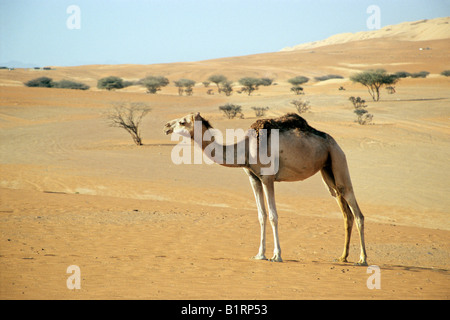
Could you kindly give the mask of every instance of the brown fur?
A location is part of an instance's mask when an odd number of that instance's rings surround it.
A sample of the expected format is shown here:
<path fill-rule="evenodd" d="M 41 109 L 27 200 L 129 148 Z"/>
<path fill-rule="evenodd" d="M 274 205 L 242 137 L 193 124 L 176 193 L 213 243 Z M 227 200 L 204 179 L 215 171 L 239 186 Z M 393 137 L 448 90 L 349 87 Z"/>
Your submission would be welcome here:
<path fill-rule="evenodd" d="M 327 134 L 323 132 L 317 130 L 310 126 L 307 121 L 297 114 L 293 113 L 289 113 L 281 117 L 273 119 L 261 119 L 252 124 L 250 128 L 256 130 L 257 135 L 259 138 L 259 129 L 277 129 L 281 131 L 281 132 L 286 131 L 297 129 L 304 133 L 311 133 L 326 139 Z"/>
<path fill-rule="evenodd" d="M 202 117 L 203 116 L 198 115 L 198 116 L 202 122 L 203 124 L 206 128 L 207 129 L 211 129 L 212 127 L 209 121 Z M 198 120 L 197 118 L 196 120 Z"/>

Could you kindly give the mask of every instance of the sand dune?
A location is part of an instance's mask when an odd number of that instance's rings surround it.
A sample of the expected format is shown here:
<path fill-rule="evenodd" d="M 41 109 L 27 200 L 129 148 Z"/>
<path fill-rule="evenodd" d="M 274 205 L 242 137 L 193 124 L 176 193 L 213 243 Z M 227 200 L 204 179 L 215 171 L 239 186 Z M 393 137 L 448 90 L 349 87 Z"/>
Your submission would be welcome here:
<path fill-rule="evenodd" d="M 188 63 L 140 66 L 135 65 L 62 67 L 49 71 L 21 70 L 0 70 L 0 297 L 4 299 L 418 299 L 450 299 L 449 260 L 450 222 L 449 177 L 450 140 L 449 79 L 438 74 L 449 66 L 448 40 L 408 41 L 369 39 L 306 50 L 300 50 Z M 303 115 L 311 125 L 332 135 L 346 153 L 357 198 L 366 219 L 366 240 L 369 263 L 381 268 L 381 289 L 369 289 L 367 268 L 333 261 L 342 253 L 343 233 L 341 212 L 317 175 L 303 182 L 276 184 L 281 246 L 285 262 L 281 264 L 249 260 L 258 251 L 259 227 L 252 191 L 243 170 L 211 165 L 175 165 L 171 160 L 171 150 L 176 143 L 162 133 L 165 121 L 199 110 L 217 129 L 246 128 L 256 119 L 251 106 L 270 106 L 268 116 L 272 117 L 293 111 L 290 101 L 299 97 L 292 94 L 286 81 L 290 76 L 302 74 L 310 77 L 339 72 L 345 79 L 307 83 L 302 99 L 310 101 L 311 111 Z M 195 87 L 193 97 L 179 96 L 172 84 L 153 96 L 136 86 L 113 92 L 102 91 L 95 88 L 85 91 L 25 87 L 21 82 L 46 74 L 57 80 L 64 78 L 83 81 L 94 87 L 99 76 L 116 75 L 128 79 L 138 79 L 148 74 L 163 74 L 174 80 L 183 77 L 204 81 L 212 73 L 222 73 L 235 80 L 242 76 L 272 76 L 278 85 L 262 88 L 251 95 L 208 95 L 202 84 Z M 380 102 L 372 102 L 364 87 L 350 82 L 347 77 L 353 72 L 379 66 L 391 71 L 428 71 L 433 74 L 424 79 L 402 79 L 396 86 L 397 94 L 389 95 L 383 88 Z M 125 131 L 108 126 L 104 115 L 114 103 L 144 102 L 153 109 L 141 126 L 145 146 L 137 147 Z M 369 112 L 374 115 L 374 125 L 361 126 L 355 123 L 349 96 L 360 96 L 367 100 Z M 228 120 L 218 111 L 218 106 L 227 102 L 242 105 L 245 119 Z M 80 291 L 66 288 L 68 265 L 79 265 L 82 274 Z M 358 239 L 354 231 L 349 258 L 352 263 L 358 259 Z M 268 255 L 272 250 L 271 233 L 268 229 Z M 433 50 L 419 51 L 419 46 L 430 46 Z"/>
<path fill-rule="evenodd" d="M 279 52 L 210 60 L 206 61 L 147 65 L 116 65 L 99 66 L 95 65 L 75 67 L 61 67 L 55 66 L 53 70 L 46 71 L 42 70 L 17 69 L 13 71 L 0 70 L 0 86 L 23 86 L 23 82 L 42 76 L 46 76 L 58 81 L 64 79 L 79 81 L 91 86 L 92 90 L 96 90 L 97 82 L 100 78 L 113 75 L 121 77 L 126 80 L 137 80 L 149 75 L 165 75 L 171 82 L 168 88 L 173 87 L 173 81 L 183 78 L 194 79 L 197 83 L 197 87 L 202 87 L 201 82 L 207 80 L 210 75 L 219 73 L 223 74 L 237 85 L 240 78 L 248 76 L 273 78 L 278 83 L 285 83 L 288 79 L 298 75 L 303 75 L 311 78 L 331 74 L 338 74 L 347 78 L 353 73 L 372 68 L 383 68 L 390 72 L 402 71 L 417 72 L 424 70 L 436 75 L 449 68 L 448 63 L 450 56 L 448 49 L 448 40 L 435 40 L 414 42 L 379 39 L 369 39 L 343 44 L 320 47 L 313 50 L 298 50 L 287 52 Z M 141 86 L 133 86 L 122 90 L 130 92 L 146 92 Z M 431 50 L 418 50 L 422 47 L 430 47 Z M 391 54 L 394 50 L 397 54 Z"/>
<path fill-rule="evenodd" d="M 357 41 L 372 39 L 386 39 L 402 41 L 426 41 L 444 39 L 450 38 L 450 29 L 449 25 L 450 21 L 450 17 L 444 17 L 427 20 L 427 19 L 418 21 L 406 22 L 399 24 L 386 26 L 378 30 L 357 32 L 358 33 L 344 33 L 335 35 L 323 40 L 306 43 L 284 48 L 280 51 L 305 50 L 330 45 L 347 43 Z"/>
<path fill-rule="evenodd" d="M 0 70 L 0 86 L 22 86 L 24 82 L 42 76 L 47 76 L 57 81 L 64 79 L 75 80 L 88 84 L 95 91 L 98 79 L 112 75 L 121 77 L 127 80 L 137 80 L 149 75 L 165 75 L 171 82 L 183 78 L 189 78 L 197 81 L 197 87 L 212 74 L 221 73 L 237 84 L 238 79 L 249 76 L 274 78 L 278 82 L 283 82 L 294 76 L 303 75 L 311 78 L 328 74 L 339 74 L 346 77 L 357 71 L 373 68 L 383 68 L 390 72 L 402 71 L 417 72 L 424 70 L 436 75 L 449 68 L 448 62 L 450 58 L 448 43 L 450 37 L 448 24 L 450 17 L 425 21 L 409 22 L 369 32 L 360 32 L 355 35 L 341 34 L 314 44 L 297 45 L 295 49 L 276 52 L 201 61 L 165 64 L 137 65 L 95 65 L 75 67 L 52 66 L 53 70 L 17 69 L 13 71 Z M 143 92 L 142 87 L 133 86 L 123 91 Z"/>

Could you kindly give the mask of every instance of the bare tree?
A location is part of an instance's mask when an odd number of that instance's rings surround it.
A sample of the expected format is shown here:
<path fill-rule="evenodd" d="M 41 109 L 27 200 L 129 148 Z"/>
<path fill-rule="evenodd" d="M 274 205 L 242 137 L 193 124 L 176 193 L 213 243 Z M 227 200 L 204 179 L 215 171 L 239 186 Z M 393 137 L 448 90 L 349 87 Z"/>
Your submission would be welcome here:
<path fill-rule="evenodd" d="M 266 111 L 269 110 L 269 107 L 251 107 L 255 112 L 256 117 L 260 117 L 265 116 Z"/>
<path fill-rule="evenodd" d="M 244 116 L 242 112 L 242 108 L 241 106 L 228 103 L 222 106 L 219 106 L 219 110 L 223 111 L 225 115 L 226 115 L 228 119 L 232 119 L 236 117 L 238 115 L 240 115 L 241 120 Z"/>
<path fill-rule="evenodd" d="M 131 135 L 133 140 L 137 146 L 143 145 L 140 130 L 140 125 L 143 117 L 149 113 L 151 109 L 145 104 L 141 103 L 130 103 L 128 106 L 121 104 L 114 107 L 107 115 L 109 122 L 110 126 L 115 127 L 123 128 Z"/>
<path fill-rule="evenodd" d="M 311 108 L 309 104 L 309 101 L 303 101 L 300 99 L 296 100 L 292 100 L 290 103 L 294 106 L 298 113 L 299 114 L 301 114 L 307 112 Z"/>

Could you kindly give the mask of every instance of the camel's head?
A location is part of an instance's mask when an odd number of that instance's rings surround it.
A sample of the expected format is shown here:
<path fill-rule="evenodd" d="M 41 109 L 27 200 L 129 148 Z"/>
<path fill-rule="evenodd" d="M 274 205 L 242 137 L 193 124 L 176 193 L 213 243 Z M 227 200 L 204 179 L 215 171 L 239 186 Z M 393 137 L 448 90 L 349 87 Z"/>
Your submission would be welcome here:
<path fill-rule="evenodd" d="M 163 130 L 166 135 L 173 133 L 179 134 L 185 136 L 189 136 L 193 137 L 194 129 L 194 121 L 202 121 L 204 124 L 208 122 L 202 118 L 199 112 L 193 113 L 177 119 L 172 120 L 166 123 Z M 209 127 L 209 122 L 208 125 Z"/>

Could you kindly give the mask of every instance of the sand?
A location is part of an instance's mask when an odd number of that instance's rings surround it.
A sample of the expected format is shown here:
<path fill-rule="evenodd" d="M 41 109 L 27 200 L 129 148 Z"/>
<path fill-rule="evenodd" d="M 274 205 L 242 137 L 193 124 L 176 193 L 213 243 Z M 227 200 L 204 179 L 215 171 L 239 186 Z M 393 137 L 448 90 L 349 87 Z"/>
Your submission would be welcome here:
<path fill-rule="evenodd" d="M 315 55 L 302 50 L 179 64 L 136 66 L 84 66 L 46 71 L 0 70 L 0 295 L 1 299 L 450 299 L 449 159 L 450 155 L 449 120 L 450 80 L 438 74 L 448 67 L 448 41 L 432 40 L 433 52 L 419 52 L 411 42 L 386 41 L 389 56 L 377 56 L 380 42 L 370 39 L 352 45 L 357 53 L 339 44 L 316 49 Z M 357 199 L 366 218 L 366 242 L 369 264 L 380 267 L 380 289 L 368 289 L 367 282 L 371 275 L 366 267 L 352 265 L 359 259 L 358 236 L 354 229 L 348 264 L 335 262 L 343 250 L 343 221 L 337 205 L 317 175 L 305 181 L 276 184 L 276 192 L 283 263 L 250 260 L 258 252 L 259 226 L 252 191 L 243 170 L 211 165 L 174 165 L 171 160 L 171 150 L 176 143 L 162 133 L 165 121 L 199 110 L 217 129 L 249 127 L 256 119 L 250 106 L 270 106 L 267 116 L 274 117 L 293 110 L 289 102 L 297 97 L 290 92 L 287 80 L 292 74 L 319 75 L 338 70 L 346 77 L 354 70 L 362 70 L 380 62 L 389 72 L 429 70 L 431 74 L 427 79 L 403 79 L 396 85 L 397 93 L 390 96 L 383 88 L 380 102 L 372 102 L 364 87 L 350 83 L 348 79 L 306 83 L 304 99 L 310 101 L 311 111 L 303 115 L 312 126 L 333 136 L 346 153 Z M 192 97 L 178 96 L 176 88 L 171 85 L 151 96 L 136 86 L 113 92 L 101 91 L 95 88 L 85 91 L 24 87 L 21 82 L 50 73 L 55 78 L 81 79 L 95 87 L 95 79 L 103 75 L 116 75 L 129 79 L 165 72 L 171 81 L 183 77 L 204 81 L 208 75 L 221 70 L 234 80 L 246 75 L 276 76 L 277 85 L 262 88 L 251 95 L 206 95 L 206 87 L 196 86 Z M 108 126 L 104 115 L 115 102 L 145 102 L 153 109 L 142 124 L 143 146 L 135 146 L 126 131 Z M 349 96 L 360 96 L 366 99 L 374 119 L 374 125 L 361 126 L 355 123 Z M 219 113 L 218 106 L 227 102 L 241 104 L 246 118 L 227 120 Z M 81 289 L 67 289 L 69 265 L 78 265 L 81 271 Z M 268 257 L 274 247 L 268 228 Z"/>
<path fill-rule="evenodd" d="M 353 33 L 344 33 L 334 35 L 326 39 L 297 45 L 290 47 L 283 48 L 282 51 L 302 50 L 337 44 L 347 43 L 357 41 L 380 38 L 385 39 L 393 39 L 403 41 L 425 41 L 443 39 L 448 39 L 450 36 L 450 30 L 449 25 L 450 21 L 450 17 L 441 17 L 443 18 L 428 19 L 406 22 L 395 25 L 389 25 L 382 28 L 369 31 L 364 31 Z"/>

